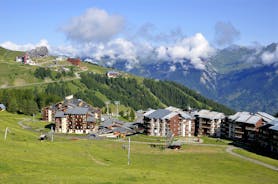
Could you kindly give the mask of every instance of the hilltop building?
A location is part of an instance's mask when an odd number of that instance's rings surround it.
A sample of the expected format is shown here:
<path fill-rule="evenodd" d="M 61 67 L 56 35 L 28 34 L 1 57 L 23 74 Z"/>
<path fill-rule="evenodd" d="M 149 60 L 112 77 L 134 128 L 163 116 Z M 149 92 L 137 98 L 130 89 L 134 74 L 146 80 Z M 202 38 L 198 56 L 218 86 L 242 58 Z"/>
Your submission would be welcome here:
<path fill-rule="evenodd" d="M 67 61 L 73 65 L 78 66 L 80 65 L 81 61 L 79 58 L 68 58 Z"/>
<path fill-rule="evenodd" d="M 108 71 L 106 74 L 108 78 L 117 78 L 121 75 L 120 72 L 114 71 Z"/>

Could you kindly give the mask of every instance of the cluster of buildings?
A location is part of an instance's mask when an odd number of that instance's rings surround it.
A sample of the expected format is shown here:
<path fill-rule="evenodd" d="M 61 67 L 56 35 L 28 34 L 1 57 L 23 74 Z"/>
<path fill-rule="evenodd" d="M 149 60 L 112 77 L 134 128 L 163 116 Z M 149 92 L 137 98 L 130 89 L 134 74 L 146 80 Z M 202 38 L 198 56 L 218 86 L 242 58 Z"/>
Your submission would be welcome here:
<path fill-rule="evenodd" d="M 59 133 L 96 134 L 99 136 L 114 137 L 121 137 L 138 133 L 144 133 L 151 136 L 181 136 L 185 137 L 198 136 L 210 136 L 228 139 L 246 144 L 260 146 L 266 151 L 278 153 L 278 119 L 266 113 L 262 112 L 253 113 L 247 112 L 238 112 L 233 115 L 227 116 L 219 112 L 207 110 L 192 110 L 186 111 L 171 106 L 164 109 L 150 109 L 146 111 L 137 111 L 137 122 L 131 123 L 120 122 L 117 118 L 113 118 L 109 115 L 102 115 L 101 110 L 91 106 L 82 100 L 73 98 L 73 96 L 67 96 L 65 100 L 56 104 L 43 108 L 42 113 L 43 120 L 51 122 L 55 122 L 55 131 Z"/>
<path fill-rule="evenodd" d="M 165 108 L 167 109 L 150 110 L 144 113 L 143 123 L 145 128 L 145 134 L 153 136 L 166 136 L 169 134 L 176 136 L 210 136 L 223 138 L 263 148 L 265 151 L 269 151 L 274 153 L 278 153 L 278 119 L 264 112 L 258 112 L 254 114 L 249 112 L 238 112 L 235 114 L 230 116 L 226 116 L 222 113 L 208 110 L 190 111 L 185 111 L 172 107 Z"/>
<path fill-rule="evenodd" d="M 15 61 L 20 63 L 25 64 L 34 65 L 34 63 L 31 59 L 31 58 L 28 54 L 28 53 L 23 54 L 25 55 L 20 56 L 16 56 Z"/>
<path fill-rule="evenodd" d="M 95 129 L 97 124 L 101 117 L 101 111 L 93 107 L 80 99 L 75 99 L 72 95 L 67 97 L 66 97 L 64 101 L 55 104 L 42 109 L 42 119 L 49 122 L 55 122 L 55 131 L 62 133 L 72 133 L 83 134 L 89 133 Z"/>
<path fill-rule="evenodd" d="M 184 111 L 180 109 L 173 107 L 168 107 L 164 109 L 152 110 L 152 109 L 144 113 L 143 123 L 145 128 L 145 134 L 153 136 L 167 136 L 168 134 L 172 134 L 175 136 L 179 136 L 188 137 L 200 135 L 209 136 L 213 136 L 218 137 L 220 136 L 221 124 L 225 119 L 225 115 L 222 113 L 207 110 L 193 111 Z"/>
<path fill-rule="evenodd" d="M 63 101 L 57 103 L 50 106 L 44 107 L 42 110 L 42 120 L 55 123 L 55 132 L 60 133 L 90 134 L 97 134 L 98 136 L 115 137 L 122 137 L 133 134 L 139 131 L 140 127 L 137 123 L 125 123 L 113 118 L 109 115 L 102 115 L 100 109 L 93 107 L 82 100 L 74 98 L 72 95 L 66 97 Z"/>

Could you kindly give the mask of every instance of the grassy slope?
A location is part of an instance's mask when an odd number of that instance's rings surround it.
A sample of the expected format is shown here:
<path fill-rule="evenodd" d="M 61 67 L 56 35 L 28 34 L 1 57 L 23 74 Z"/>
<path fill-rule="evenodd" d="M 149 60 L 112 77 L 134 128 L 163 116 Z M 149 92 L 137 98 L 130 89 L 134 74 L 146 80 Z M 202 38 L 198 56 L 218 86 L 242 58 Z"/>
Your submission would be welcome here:
<path fill-rule="evenodd" d="M 26 116 L 13 115 L 6 112 L 0 112 L 0 132 L 2 135 L 6 126 L 10 127 L 11 132 L 8 136 L 7 142 L 0 140 L 1 155 L 0 160 L 0 183 L 162 183 L 222 183 L 247 183 L 251 184 L 262 183 L 277 183 L 278 177 L 277 172 L 265 168 L 229 155 L 225 152 L 223 147 L 218 147 L 196 146 L 185 145 L 181 151 L 168 150 L 164 151 L 144 145 L 132 143 L 131 148 L 131 166 L 127 166 L 127 151 L 122 149 L 123 143 L 119 143 L 111 141 L 98 141 L 55 139 L 55 142 L 40 142 L 37 140 L 38 133 L 23 130 L 17 125 L 17 121 Z"/>
<path fill-rule="evenodd" d="M 261 161 L 269 164 L 278 167 L 278 160 L 267 157 L 253 153 L 242 149 L 236 149 L 232 151 L 239 154 L 240 154 L 244 156 L 245 156 Z"/>
<path fill-rule="evenodd" d="M 0 47 L 0 87 L 13 86 L 21 86 L 31 84 L 33 86 L 45 86 L 41 83 L 46 82 L 54 82 L 50 79 L 42 80 L 34 77 L 33 72 L 38 67 L 34 66 L 24 65 L 14 61 L 16 56 L 24 54 L 22 52 L 12 51 L 5 49 Z M 109 70 L 113 69 L 106 68 L 99 66 L 86 63 L 82 63 L 80 67 L 88 69 L 84 72 L 90 72 L 101 74 L 105 74 Z M 147 90 L 150 95 L 154 97 L 154 99 L 158 100 L 161 106 L 165 106 L 161 99 L 159 99 L 149 90 L 144 86 L 143 82 L 144 78 L 135 76 L 128 74 L 124 74 L 125 77 L 137 79 L 136 80 L 140 86 L 141 84 Z M 87 88 L 78 80 L 76 80 L 71 82 L 67 82 L 72 90 L 73 93 L 77 93 L 79 91 Z M 36 63 L 44 63 L 53 65 L 53 56 L 41 58 L 36 59 Z M 109 97 L 106 96 L 97 92 L 97 96 L 104 101 L 109 100 Z M 203 103 L 198 101 L 197 101 L 191 96 L 183 92 L 183 95 L 199 104 Z M 66 61 L 58 62 L 58 66 L 63 63 L 67 65 L 68 64 Z M 82 72 L 80 69 L 75 68 L 77 71 Z M 113 109 L 114 111 L 114 106 L 111 106 Z M 123 109 L 127 109 L 124 106 Z"/>

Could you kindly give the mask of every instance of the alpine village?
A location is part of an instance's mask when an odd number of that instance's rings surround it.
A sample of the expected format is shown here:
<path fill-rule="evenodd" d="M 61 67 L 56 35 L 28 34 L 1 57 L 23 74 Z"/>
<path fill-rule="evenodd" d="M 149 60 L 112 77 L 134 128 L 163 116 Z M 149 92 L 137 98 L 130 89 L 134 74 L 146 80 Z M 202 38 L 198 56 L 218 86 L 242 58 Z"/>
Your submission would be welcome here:
<path fill-rule="evenodd" d="M 258 1 L 242 2 L 229 0 L 201 2 L 185 1 L 133 1 L 64 1 L 10 1 L 2 2 L 0 14 L 3 18 L 1 22 L 0 47 L 0 183 L 45 184 L 76 184 L 144 184 L 278 184 L 278 45 L 273 34 L 277 27 L 277 22 L 267 17 L 277 17 L 277 3 L 271 0 L 264 3 Z M 265 30 L 247 22 L 248 15 L 259 25 L 267 25 L 272 21 L 273 28 Z M 38 34 L 42 34 L 46 38 L 34 45 Z M 212 31 L 205 27 L 214 27 L 215 35 L 209 36 Z M 248 36 L 245 31 L 252 29 L 252 34 Z M 22 43 L 27 39 L 31 40 L 24 44 L 15 44 Z M 246 45 L 247 41 L 252 42 L 252 46 Z M 274 38 L 264 41 L 270 35 Z M 174 29 L 174 24 L 181 25 Z M 209 26 L 213 20 L 215 25 Z"/>

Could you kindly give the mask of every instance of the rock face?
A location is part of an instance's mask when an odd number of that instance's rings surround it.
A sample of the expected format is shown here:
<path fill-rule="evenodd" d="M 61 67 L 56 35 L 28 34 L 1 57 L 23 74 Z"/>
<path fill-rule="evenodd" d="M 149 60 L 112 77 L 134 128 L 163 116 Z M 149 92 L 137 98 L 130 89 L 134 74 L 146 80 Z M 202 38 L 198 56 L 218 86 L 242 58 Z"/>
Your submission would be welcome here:
<path fill-rule="evenodd" d="M 48 55 L 48 51 L 47 47 L 43 46 L 39 47 L 36 47 L 36 48 L 29 51 L 28 50 L 28 55 L 31 57 L 43 57 Z"/>

